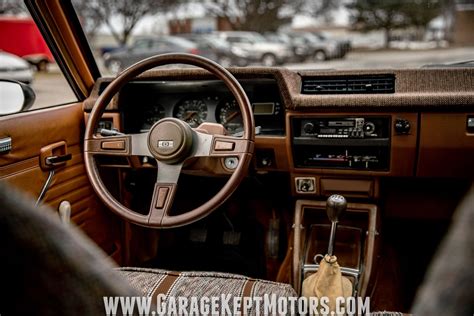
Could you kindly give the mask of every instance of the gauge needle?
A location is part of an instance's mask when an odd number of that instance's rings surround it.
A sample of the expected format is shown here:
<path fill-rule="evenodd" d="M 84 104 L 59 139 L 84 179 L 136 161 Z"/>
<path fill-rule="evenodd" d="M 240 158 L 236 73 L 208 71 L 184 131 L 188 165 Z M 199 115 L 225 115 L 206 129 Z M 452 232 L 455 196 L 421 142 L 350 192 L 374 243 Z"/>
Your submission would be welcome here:
<path fill-rule="evenodd" d="M 185 113 L 187 114 L 186 115 L 183 120 L 186 121 L 187 121 L 193 117 L 193 116 L 197 114 L 197 112 L 195 111 L 189 111 Z"/>
<path fill-rule="evenodd" d="M 226 117 L 226 121 L 229 122 L 233 120 L 235 118 L 241 113 L 237 111 L 234 111 L 236 112 L 232 112 L 229 116 Z"/>

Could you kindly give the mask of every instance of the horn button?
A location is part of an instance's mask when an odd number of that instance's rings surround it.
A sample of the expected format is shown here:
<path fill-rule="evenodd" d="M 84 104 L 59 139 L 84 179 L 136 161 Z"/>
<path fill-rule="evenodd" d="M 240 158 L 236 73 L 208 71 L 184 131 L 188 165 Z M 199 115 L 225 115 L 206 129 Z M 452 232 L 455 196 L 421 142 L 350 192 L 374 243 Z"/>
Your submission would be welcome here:
<path fill-rule="evenodd" d="M 170 164 L 182 161 L 189 155 L 192 147 L 193 133 L 191 128 L 187 123 L 175 118 L 165 118 L 154 124 L 149 133 L 148 140 L 148 146 L 150 151 L 157 160 Z"/>

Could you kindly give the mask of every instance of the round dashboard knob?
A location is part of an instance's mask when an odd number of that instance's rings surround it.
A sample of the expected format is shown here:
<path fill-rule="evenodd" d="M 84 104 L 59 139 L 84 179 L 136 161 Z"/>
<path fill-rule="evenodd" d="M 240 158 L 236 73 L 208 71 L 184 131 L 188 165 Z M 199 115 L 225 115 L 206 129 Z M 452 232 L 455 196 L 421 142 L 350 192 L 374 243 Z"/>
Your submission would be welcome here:
<path fill-rule="evenodd" d="M 305 133 L 310 134 L 314 133 L 314 124 L 310 122 L 308 122 L 304 124 L 303 129 Z"/>
<path fill-rule="evenodd" d="M 363 129 L 366 136 L 367 135 L 372 135 L 370 134 L 374 133 L 375 129 L 375 124 L 371 122 L 366 122 L 364 125 Z"/>
<path fill-rule="evenodd" d="M 404 119 L 396 119 L 394 127 L 396 133 L 399 134 L 408 134 L 410 131 L 411 126 L 409 121 Z"/>

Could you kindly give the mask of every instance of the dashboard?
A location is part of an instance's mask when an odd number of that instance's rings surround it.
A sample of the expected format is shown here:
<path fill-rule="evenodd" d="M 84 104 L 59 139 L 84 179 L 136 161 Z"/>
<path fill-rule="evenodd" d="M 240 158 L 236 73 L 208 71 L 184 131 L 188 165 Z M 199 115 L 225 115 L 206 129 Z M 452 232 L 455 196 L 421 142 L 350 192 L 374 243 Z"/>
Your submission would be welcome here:
<path fill-rule="evenodd" d="M 242 131 L 242 119 L 240 111 L 235 99 L 222 82 L 213 80 L 200 80 L 196 81 L 135 81 L 128 84 L 121 91 L 118 100 L 118 106 L 123 118 L 123 126 L 126 133 L 147 132 L 155 122 L 166 117 L 174 117 L 184 121 L 194 128 L 205 122 L 220 123 L 225 127 L 230 135 L 239 136 Z M 285 135 L 285 112 L 277 84 L 274 80 L 246 80 L 241 83 L 249 98 L 255 119 L 257 134 L 262 135 Z"/>
<path fill-rule="evenodd" d="M 336 192 L 359 198 L 374 198 L 378 196 L 380 179 L 390 177 L 394 179 L 407 177 L 424 178 L 474 178 L 474 98 L 471 69 L 452 69 L 354 70 L 346 71 L 324 70 L 307 70 L 295 71 L 286 69 L 249 67 L 229 69 L 242 85 L 252 105 L 257 130 L 253 167 L 257 173 L 282 172 L 289 174 L 293 196 L 309 194 L 323 196 Z M 229 133 L 237 136 L 241 130 L 241 117 L 232 95 L 223 83 L 215 79 L 206 72 L 194 69 L 166 69 L 147 72 L 125 86 L 108 105 L 103 119 L 124 133 L 138 133 L 147 131 L 156 121 L 164 117 L 176 117 L 195 127 L 203 122 L 222 123 Z M 96 82 L 90 97 L 83 103 L 86 114 L 91 110 L 101 92 L 114 79 L 102 78 Z M 115 161 L 103 165 L 138 168 L 150 165 L 133 160 Z M 211 169 L 216 170 L 217 163 Z"/>

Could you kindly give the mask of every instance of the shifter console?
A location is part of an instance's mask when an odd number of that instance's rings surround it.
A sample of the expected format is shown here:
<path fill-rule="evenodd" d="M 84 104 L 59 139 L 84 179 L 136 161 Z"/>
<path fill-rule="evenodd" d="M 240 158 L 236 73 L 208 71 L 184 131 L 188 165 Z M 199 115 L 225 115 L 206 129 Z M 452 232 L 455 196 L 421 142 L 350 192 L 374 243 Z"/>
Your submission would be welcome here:
<path fill-rule="evenodd" d="M 375 263 L 378 256 L 378 239 L 379 223 L 377 206 L 372 204 L 348 203 L 342 195 L 331 195 L 327 201 L 297 200 L 295 207 L 293 249 L 292 279 L 294 288 L 298 291 L 302 288 L 303 281 L 320 268 L 319 257 L 323 257 L 326 253 L 336 255 L 342 275 L 348 278 L 354 286 L 354 295 L 364 297 L 371 293 L 375 279 Z"/>

